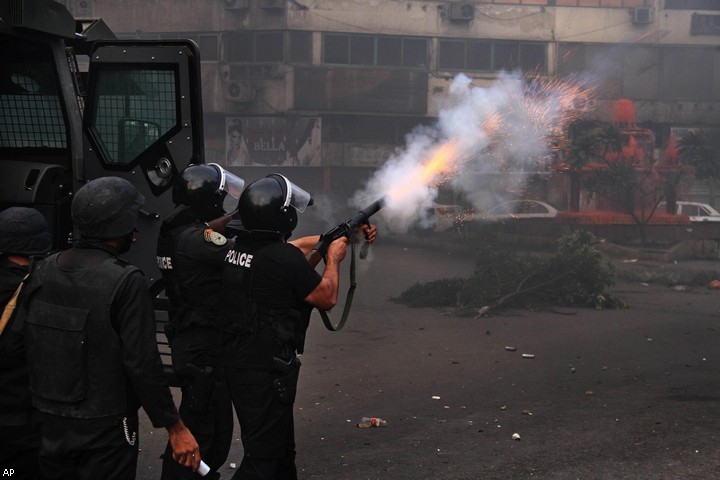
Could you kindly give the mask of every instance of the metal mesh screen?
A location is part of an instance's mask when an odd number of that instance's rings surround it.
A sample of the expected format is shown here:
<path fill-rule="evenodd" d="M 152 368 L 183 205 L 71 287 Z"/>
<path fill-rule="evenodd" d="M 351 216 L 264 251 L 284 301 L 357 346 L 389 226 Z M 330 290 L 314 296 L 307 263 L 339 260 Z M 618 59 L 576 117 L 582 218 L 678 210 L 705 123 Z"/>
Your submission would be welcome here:
<path fill-rule="evenodd" d="M 92 128 L 105 153 L 109 162 L 122 164 L 131 162 L 135 157 L 160 137 L 172 129 L 177 123 L 176 85 L 173 71 L 163 70 L 107 70 L 101 72 L 99 77 L 96 108 Z"/>
<path fill-rule="evenodd" d="M 6 72 L 11 83 L 6 90 L 0 92 L 0 147 L 5 148 L 39 147 L 52 148 L 66 148 L 66 130 L 60 102 L 58 96 L 53 92 L 48 92 L 44 81 L 40 78 L 35 78 L 36 75 L 51 75 L 51 71 L 43 71 L 38 67 L 33 71 L 26 68 L 22 65 L 16 65 L 20 67 L 14 72 Z"/>

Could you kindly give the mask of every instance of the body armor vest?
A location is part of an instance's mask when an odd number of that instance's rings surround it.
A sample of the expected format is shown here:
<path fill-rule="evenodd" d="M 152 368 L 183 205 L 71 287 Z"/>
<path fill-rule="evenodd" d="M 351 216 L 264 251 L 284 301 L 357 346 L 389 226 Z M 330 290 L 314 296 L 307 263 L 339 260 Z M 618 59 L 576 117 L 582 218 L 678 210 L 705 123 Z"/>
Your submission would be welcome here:
<path fill-rule="evenodd" d="M 57 264 L 58 253 L 37 265 L 33 272 L 31 288 L 34 292 L 28 304 L 27 333 L 28 356 L 34 360 L 30 364 L 30 386 L 36 407 L 44 412 L 67 417 L 93 418 L 125 414 L 127 409 L 124 372 L 120 339 L 112 324 L 110 310 L 118 289 L 128 275 L 140 270 L 116 258 L 109 258 L 93 268 L 73 271 L 63 270 Z"/>
<path fill-rule="evenodd" d="M 236 242 L 226 255 L 221 294 L 226 311 L 224 317 L 230 322 L 228 328 L 242 335 L 255 331 L 259 325 L 269 325 L 273 330 L 275 338 L 280 348 L 275 354 L 284 357 L 303 352 L 305 335 L 309 320 L 310 307 L 306 312 L 299 309 L 285 306 L 259 305 L 252 298 L 252 281 L 257 265 L 262 263 L 262 258 L 266 249 L 278 241 L 276 234 L 272 234 L 267 242 L 242 242 L 243 234 L 238 236 L 241 242 Z M 263 234 L 249 233 L 258 237 Z"/>
<path fill-rule="evenodd" d="M 221 308 L 219 304 L 219 271 L 213 281 L 206 277 L 202 281 L 198 281 L 196 277 L 197 272 L 192 272 L 192 275 L 185 274 L 177 268 L 176 253 L 181 246 L 180 241 L 185 238 L 182 234 L 190 229 L 200 237 L 203 229 L 197 221 L 191 218 L 189 209 L 185 208 L 172 218 L 162 224 L 157 245 L 157 260 L 165 285 L 165 291 L 171 306 L 169 311 L 171 328 L 175 334 L 194 327 L 213 328 L 218 328 L 221 321 Z M 197 268 L 208 268 L 199 264 Z"/>

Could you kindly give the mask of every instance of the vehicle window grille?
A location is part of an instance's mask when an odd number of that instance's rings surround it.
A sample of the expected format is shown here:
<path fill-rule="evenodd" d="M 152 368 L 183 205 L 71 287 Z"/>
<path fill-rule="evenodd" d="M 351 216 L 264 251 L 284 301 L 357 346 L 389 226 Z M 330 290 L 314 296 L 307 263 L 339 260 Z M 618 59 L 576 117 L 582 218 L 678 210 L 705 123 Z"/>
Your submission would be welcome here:
<path fill-rule="evenodd" d="M 21 148 L 30 147 L 53 148 L 66 148 L 65 124 L 59 99 L 57 95 L 49 95 L 32 92 L 38 86 L 29 78 L 22 75 L 13 75 L 13 81 L 19 90 L 26 90 L 21 93 L 0 92 L 0 148 Z"/>
<path fill-rule="evenodd" d="M 105 70 L 100 73 L 98 85 L 97 101 L 91 127 L 96 139 L 104 150 L 106 161 L 117 164 L 128 164 L 160 137 L 177 125 L 177 109 L 176 88 L 174 72 L 169 70 Z"/>

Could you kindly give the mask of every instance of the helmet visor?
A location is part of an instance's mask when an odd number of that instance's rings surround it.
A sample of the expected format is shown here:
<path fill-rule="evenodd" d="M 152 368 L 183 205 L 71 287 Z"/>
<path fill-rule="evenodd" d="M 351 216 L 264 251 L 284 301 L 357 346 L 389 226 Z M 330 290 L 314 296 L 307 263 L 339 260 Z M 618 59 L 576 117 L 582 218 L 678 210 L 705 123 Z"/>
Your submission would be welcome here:
<path fill-rule="evenodd" d="M 293 206 L 299 213 L 303 213 L 308 206 L 313 204 L 313 200 L 310 194 L 300 187 L 296 185 L 282 175 L 276 174 L 285 181 L 286 187 L 286 196 L 283 207 Z"/>
<path fill-rule="evenodd" d="M 208 164 L 216 167 L 220 173 L 221 177 L 218 191 L 223 191 L 234 198 L 239 199 L 245 185 L 245 181 L 241 178 L 226 170 L 219 165 L 214 163 Z"/>

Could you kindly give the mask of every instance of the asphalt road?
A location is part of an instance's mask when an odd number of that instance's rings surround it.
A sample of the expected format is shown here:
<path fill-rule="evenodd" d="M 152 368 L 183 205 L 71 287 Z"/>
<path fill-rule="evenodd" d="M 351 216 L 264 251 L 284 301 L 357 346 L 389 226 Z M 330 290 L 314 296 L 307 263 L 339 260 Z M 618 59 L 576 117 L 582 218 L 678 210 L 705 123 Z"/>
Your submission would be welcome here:
<path fill-rule="evenodd" d="M 408 479 L 720 479 L 720 436 L 717 419 L 720 415 L 720 327 L 717 320 L 720 292 L 693 285 L 681 292 L 665 285 L 623 281 L 611 290 L 631 306 L 618 312 L 583 309 L 504 312 L 478 319 L 454 317 L 433 309 L 409 309 L 390 300 L 416 282 L 471 274 L 474 259 L 466 255 L 378 240 L 368 261 L 361 263 L 357 279 L 359 284 L 348 326 L 340 332 L 326 332 L 316 313 L 309 331 L 296 406 L 297 463 L 302 480 Z M 165 431 L 152 429 L 143 417 L 138 479 L 158 479 Z M 233 476 L 229 463 L 240 463 L 242 452 L 238 429 L 230 457 L 222 471 L 223 479 Z M 360 429 L 354 426 L 365 416 L 380 417 L 388 421 L 387 427 Z"/>

